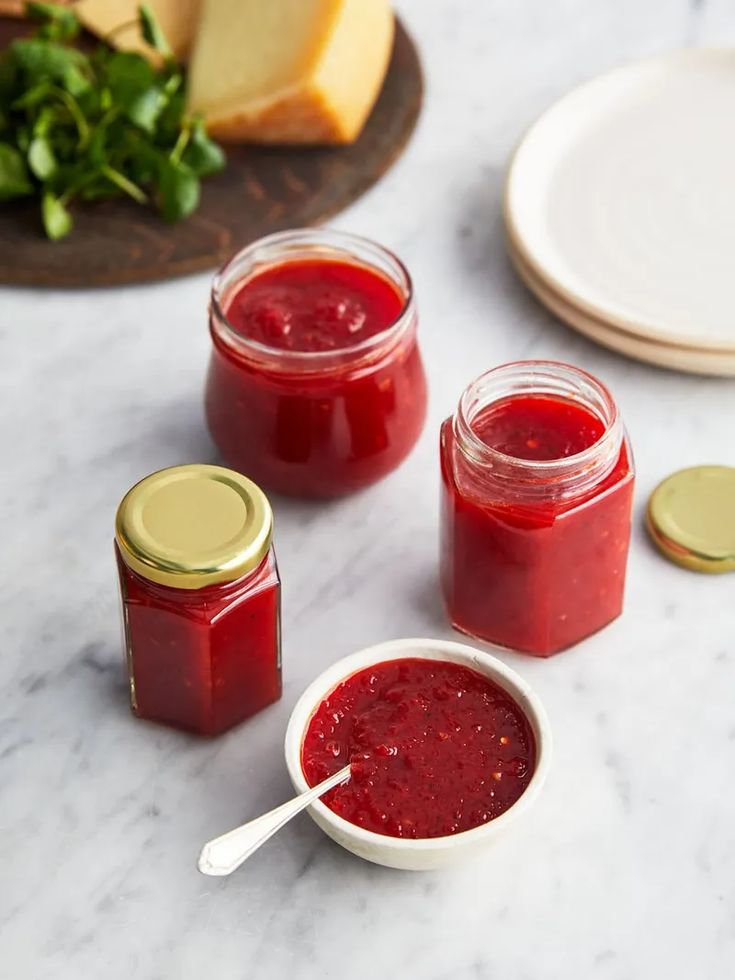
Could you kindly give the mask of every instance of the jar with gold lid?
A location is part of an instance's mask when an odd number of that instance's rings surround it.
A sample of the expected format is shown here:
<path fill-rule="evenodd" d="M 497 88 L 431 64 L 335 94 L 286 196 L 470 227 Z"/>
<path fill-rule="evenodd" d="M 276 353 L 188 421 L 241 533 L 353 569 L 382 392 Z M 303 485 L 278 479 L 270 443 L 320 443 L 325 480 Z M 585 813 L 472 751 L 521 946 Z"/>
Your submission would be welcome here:
<path fill-rule="evenodd" d="M 237 472 L 213 465 L 184 465 L 155 472 L 138 483 L 125 495 L 117 511 L 115 545 L 120 582 L 126 652 L 132 710 L 137 716 L 201 734 L 216 736 L 281 697 L 280 617 L 280 582 L 272 540 L 273 519 L 270 504 L 258 486 Z"/>

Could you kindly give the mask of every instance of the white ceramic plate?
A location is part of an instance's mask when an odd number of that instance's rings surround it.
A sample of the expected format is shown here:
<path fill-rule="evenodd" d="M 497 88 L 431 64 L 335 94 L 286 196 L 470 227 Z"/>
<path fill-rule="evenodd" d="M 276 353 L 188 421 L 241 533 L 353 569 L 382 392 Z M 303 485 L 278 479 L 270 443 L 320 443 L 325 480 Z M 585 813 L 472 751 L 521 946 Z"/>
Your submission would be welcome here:
<path fill-rule="evenodd" d="M 576 309 L 650 340 L 735 353 L 735 50 L 697 48 L 615 70 L 576 89 L 547 111 L 529 130 L 511 162 L 505 197 L 506 225 L 514 247 L 531 269 Z"/>
<path fill-rule="evenodd" d="M 689 373 L 725 377 L 735 377 L 735 353 L 706 350 L 696 350 L 689 347 L 662 343 L 634 336 L 621 330 L 613 328 L 573 307 L 560 295 L 543 282 L 516 251 L 509 245 L 509 255 L 520 277 L 541 303 L 556 316 L 577 331 L 600 345 L 636 360 L 662 367 Z"/>
<path fill-rule="evenodd" d="M 427 870 L 441 867 L 474 856 L 496 841 L 536 799 L 546 778 L 551 760 L 552 742 L 550 726 L 543 706 L 533 691 L 519 675 L 497 658 L 466 644 L 432 639 L 404 639 L 384 643 L 362 650 L 335 663 L 325 671 L 306 689 L 293 710 L 286 733 L 285 748 L 286 763 L 293 786 L 299 794 L 309 788 L 301 767 L 301 754 L 304 735 L 312 716 L 322 701 L 344 680 L 359 670 L 386 661 L 411 657 L 448 661 L 469 667 L 488 677 L 509 694 L 523 710 L 534 732 L 537 754 L 535 770 L 524 793 L 507 811 L 488 823 L 467 831 L 449 836 L 420 839 L 401 839 L 371 832 L 345 820 L 319 800 L 308 809 L 311 817 L 324 832 L 344 848 L 371 862 L 403 870 Z"/>

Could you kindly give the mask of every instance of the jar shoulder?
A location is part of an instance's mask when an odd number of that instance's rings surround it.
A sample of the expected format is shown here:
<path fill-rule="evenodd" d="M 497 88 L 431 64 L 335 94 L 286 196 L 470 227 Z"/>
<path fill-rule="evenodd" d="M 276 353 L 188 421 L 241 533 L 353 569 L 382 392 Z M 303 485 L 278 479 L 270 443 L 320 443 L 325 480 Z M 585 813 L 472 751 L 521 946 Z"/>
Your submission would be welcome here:
<path fill-rule="evenodd" d="M 458 447 L 453 428 L 453 421 L 451 416 L 442 423 L 440 434 L 440 461 L 442 480 L 445 494 L 452 498 L 458 507 L 466 506 L 504 516 L 509 522 L 516 515 L 524 524 L 537 518 L 545 526 L 552 520 L 561 520 L 571 515 L 584 511 L 605 500 L 620 496 L 632 496 L 635 479 L 635 467 L 632 449 L 627 433 L 623 440 L 618 458 L 611 472 L 593 488 L 580 496 L 562 501 L 544 500 L 532 504 L 514 497 L 512 488 L 503 487 L 500 491 L 487 481 L 479 480 Z"/>
<path fill-rule="evenodd" d="M 272 546 L 257 569 L 237 581 L 197 590 L 184 590 L 160 586 L 143 579 L 127 567 L 118 554 L 118 566 L 123 599 L 125 603 L 157 610 L 201 624 L 210 624 L 263 593 L 280 588 L 280 577 L 274 548 Z"/>

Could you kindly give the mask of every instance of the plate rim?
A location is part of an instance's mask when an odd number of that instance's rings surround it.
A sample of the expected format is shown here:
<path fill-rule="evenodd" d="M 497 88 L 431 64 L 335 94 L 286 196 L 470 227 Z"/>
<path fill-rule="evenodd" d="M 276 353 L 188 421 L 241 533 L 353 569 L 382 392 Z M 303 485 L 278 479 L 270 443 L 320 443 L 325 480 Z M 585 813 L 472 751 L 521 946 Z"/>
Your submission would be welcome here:
<path fill-rule="evenodd" d="M 522 156 L 530 151 L 530 142 L 554 114 L 567 110 L 574 101 L 588 97 L 590 92 L 597 88 L 603 89 L 621 78 L 661 69 L 670 70 L 674 63 L 728 61 L 735 70 L 735 49 L 722 46 L 705 46 L 671 51 L 648 58 L 635 60 L 606 71 L 580 83 L 551 104 L 526 128 L 511 155 L 506 174 L 502 197 L 503 220 L 508 241 L 539 279 L 566 301 L 569 305 L 608 326 L 636 338 L 641 338 L 689 350 L 728 353 L 735 353 L 735 339 L 730 343 L 721 338 L 709 339 L 683 333 L 675 334 L 675 339 L 658 323 L 645 317 L 636 319 L 628 315 L 613 303 L 608 307 L 600 305 L 577 292 L 544 266 L 528 245 L 520 229 L 514 201 L 518 196 L 519 177 L 518 172 L 524 161 Z"/>
<path fill-rule="evenodd" d="M 595 343 L 622 356 L 659 368 L 694 375 L 727 378 L 735 377 L 735 352 L 720 352 L 709 350 L 695 350 L 640 337 L 627 335 L 568 303 L 565 299 L 540 280 L 518 252 L 508 243 L 507 253 L 510 261 L 523 284 L 547 311 L 571 329 Z"/>

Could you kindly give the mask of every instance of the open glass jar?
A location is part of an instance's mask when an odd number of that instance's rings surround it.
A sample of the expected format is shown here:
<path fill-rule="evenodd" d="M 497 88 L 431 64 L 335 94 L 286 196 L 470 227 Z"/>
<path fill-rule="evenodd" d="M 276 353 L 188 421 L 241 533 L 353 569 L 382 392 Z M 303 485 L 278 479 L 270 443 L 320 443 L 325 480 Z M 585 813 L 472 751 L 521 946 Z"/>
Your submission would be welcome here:
<path fill-rule="evenodd" d="M 139 717 L 212 736 L 232 727 L 281 696 L 280 613 L 280 582 L 272 542 L 272 511 L 265 495 L 248 479 L 223 467 L 189 464 L 156 472 L 135 485 L 124 497 L 117 512 L 115 543 L 122 601 L 124 634 L 132 710 Z"/>
<path fill-rule="evenodd" d="M 464 391 L 455 415 L 444 422 L 441 432 L 442 509 L 441 524 L 441 578 L 451 622 L 461 631 L 502 646 L 546 657 L 566 648 L 614 620 L 622 609 L 634 480 L 632 454 L 617 407 L 609 391 L 596 378 L 577 368 L 556 362 L 532 361 L 503 365 L 482 375 Z"/>
<path fill-rule="evenodd" d="M 305 229 L 271 235 L 242 250 L 216 275 L 210 298 L 210 329 L 213 345 L 205 395 L 206 418 L 213 438 L 227 464 L 275 491 L 304 497 L 332 497 L 355 491 L 384 477 L 404 460 L 420 435 L 426 412 L 426 382 L 416 337 L 417 317 L 410 277 L 401 262 L 387 250 L 366 239 L 334 231 Z M 301 315 L 311 293 L 323 286 L 328 269 L 341 268 L 342 287 L 332 285 L 330 306 L 314 306 L 314 330 L 340 322 L 343 313 L 360 302 L 360 290 L 382 289 L 395 304 L 395 313 L 383 329 L 366 335 L 359 319 L 351 322 L 348 342 L 330 348 L 298 349 L 290 335 L 289 346 L 247 334 L 233 313 L 246 290 L 256 286 L 263 295 L 263 282 L 271 283 L 271 308 L 259 311 L 262 319 L 281 313 L 285 302 L 293 305 L 284 316 Z M 284 300 L 284 272 L 295 269 L 300 275 L 302 292 Z M 351 292 L 341 297 L 340 287 Z"/>

